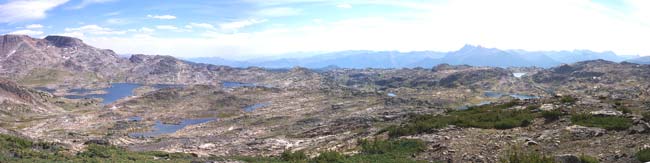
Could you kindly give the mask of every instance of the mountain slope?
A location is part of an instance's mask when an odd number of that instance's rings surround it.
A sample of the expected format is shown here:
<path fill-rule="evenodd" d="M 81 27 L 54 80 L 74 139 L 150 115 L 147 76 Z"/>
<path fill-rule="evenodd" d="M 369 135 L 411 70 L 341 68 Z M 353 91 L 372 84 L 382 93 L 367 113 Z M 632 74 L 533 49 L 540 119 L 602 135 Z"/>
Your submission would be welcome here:
<path fill-rule="evenodd" d="M 40 115 L 44 115 L 63 112 L 61 108 L 50 103 L 49 101 L 55 97 L 53 95 L 20 86 L 16 83 L 5 79 L 0 79 L 0 119 L 5 120 L 14 118 L 18 115 L 23 116 L 35 114 Z"/>
<path fill-rule="evenodd" d="M 266 72 L 253 69 L 239 69 L 222 66 L 192 63 L 168 56 L 132 55 L 128 58 L 121 57 L 111 50 L 101 49 L 84 44 L 82 40 L 70 37 L 60 36 L 48 36 L 43 39 L 38 39 L 22 35 L 4 35 L 0 40 L 0 76 L 20 81 L 22 85 L 40 86 L 49 84 L 86 85 L 95 83 L 118 82 L 153 83 L 178 84 L 214 84 L 220 80 L 246 81 L 253 80 L 260 75 L 245 75 L 249 74 L 262 74 Z"/>
<path fill-rule="evenodd" d="M 44 39 L 36 39 L 20 35 L 4 35 L 0 41 L 0 63 L 2 63 L 2 68 L 3 72 L 11 72 L 17 74 L 24 74 L 29 71 L 38 68 L 60 68 L 76 72 L 89 71 L 97 72 L 103 75 L 109 75 L 105 70 L 124 69 L 126 61 L 119 58 L 112 50 L 99 49 L 86 45 L 80 40 L 75 38 L 60 36 L 49 36 Z"/>

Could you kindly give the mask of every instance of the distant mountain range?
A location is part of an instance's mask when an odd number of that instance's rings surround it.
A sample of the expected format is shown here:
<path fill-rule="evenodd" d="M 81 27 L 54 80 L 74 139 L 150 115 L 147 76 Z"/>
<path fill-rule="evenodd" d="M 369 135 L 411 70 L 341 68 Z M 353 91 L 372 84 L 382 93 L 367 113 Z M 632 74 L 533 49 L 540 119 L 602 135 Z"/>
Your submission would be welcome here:
<path fill-rule="evenodd" d="M 304 58 L 290 58 L 280 59 L 258 60 L 237 61 L 214 57 L 194 58 L 186 58 L 186 60 L 199 63 L 204 63 L 237 67 L 244 67 L 289 68 L 298 66 L 302 67 L 311 68 L 339 67 L 342 68 L 407 68 L 420 67 L 429 68 L 439 64 L 445 63 L 455 65 L 488 66 L 499 67 L 523 67 L 534 66 L 546 68 L 555 66 L 583 61 L 600 59 L 617 62 L 626 61 L 636 61 L 636 59 L 643 59 L 643 57 L 633 56 L 618 55 L 611 51 L 601 52 L 595 52 L 587 50 L 559 51 L 535 51 L 513 50 L 504 50 L 493 48 L 486 48 L 481 46 L 467 45 L 459 50 L 450 52 L 421 51 L 411 52 L 385 51 L 345 51 L 322 54 Z M 650 57 L 643 60 L 638 61 L 643 62 L 650 63 Z"/>
<path fill-rule="evenodd" d="M 626 60 L 628 62 L 640 64 L 650 64 L 650 56 L 645 56 L 643 57 L 642 57 Z"/>

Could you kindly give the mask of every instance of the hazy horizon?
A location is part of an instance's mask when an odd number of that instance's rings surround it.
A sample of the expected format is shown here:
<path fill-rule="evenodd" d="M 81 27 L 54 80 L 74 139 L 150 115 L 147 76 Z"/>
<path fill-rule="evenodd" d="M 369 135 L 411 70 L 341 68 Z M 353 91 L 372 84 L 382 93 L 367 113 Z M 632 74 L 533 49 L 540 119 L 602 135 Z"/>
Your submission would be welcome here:
<path fill-rule="evenodd" d="M 385 51 L 425 51 L 448 52 L 457 50 L 467 44 L 507 50 L 518 49 L 529 51 L 554 51 L 591 50 L 597 52 L 612 51 L 619 55 L 650 55 L 650 48 L 642 43 L 650 41 L 650 4 L 641 0 L 553 0 L 549 1 L 519 0 L 478 1 L 468 0 L 393 1 L 375 0 L 328 1 L 322 0 L 241 0 L 224 2 L 188 1 L 164 1 L 82 0 L 1 0 L 0 5 L 0 34 L 23 34 L 41 38 L 47 35 L 60 35 L 76 37 L 95 47 L 114 50 L 121 54 L 150 54 L 169 55 L 182 58 L 215 57 L 238 60 L 265 57 L 283 57 L 289 54 L 321 53 L 354 50 Z"/>

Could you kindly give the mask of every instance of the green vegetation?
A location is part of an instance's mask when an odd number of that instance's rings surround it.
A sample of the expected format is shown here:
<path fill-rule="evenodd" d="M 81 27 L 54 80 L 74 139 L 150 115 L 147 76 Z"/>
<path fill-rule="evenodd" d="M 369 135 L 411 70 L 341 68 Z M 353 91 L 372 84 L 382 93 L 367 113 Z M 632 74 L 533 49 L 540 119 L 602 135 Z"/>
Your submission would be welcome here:
<path fill-rule="evenodd" d="M 118 147 L 112 146 L 88 145 L 87 150 L 76 155 L 66 153 L 62 148 L 55 144 L 51 143 L 37 143 L 26 139 L 5 135 L 0 135 L 0 162 L 23 162 L 27 163 L 38 162 L 120 162 L 190 162 L 197 158 L 189 154 L 181 153 L 169 153 L 153 151 L 151 152 L 131 152 Z"/>
<path fill-rule="evenodd" d="M 386 129 L 391 137 L 396 137 L 429 132 L 431 130 L 445 127 L 449 125 L 456 125 L 462 127 L 490 128 L 499 129 L 508 129 L 518 127 L 528 126 L 534 118 L 539 117 L 539 114 L 535 113 L 528 109 L 520 110 L 511 110 L 505 109 L 517 105 L 513 102 L 495 105 L 487 105 L 472 107 L 466 110 L 451 111 L 446 115 L 416 115 L 408 122 L 400 126 L 391 126 Z"/>
<path fill-rule="evenodd" d="M 563 115 L 564 115 L 561 111 L 555 110 L 551 111 L 542 111 L 542 118 L 543 116 L 546 120 L 547 121 L 553 121 L 557 120 Z"/>
<path fill-rule="evenodd" d="M 318 154 L 320 155 L 314 158 L 310 161 L 308 162 L 319 163 L 343 163 L 346 159 L 346 157 L 342 154 L 338 152 L 332 151 L 328 151 Z"/>
<path fill-rule="evenodd" d="M 560 102 L 564 103 L 568 103 L 572 104 L 576 102 L 577 100 L 577 99 L 571 96 L 563 96 L 560 98 Z"/>
<path fill-rule="evenodd" d="M 650 148 L 646 148 L 644 149 L 643 149 L 639 151 L 635 154 L 635 156 L 639 161 L 646 162 L 650 161 Z"/>
<path fill-rule="evenodd" d="M 625 130 L 632 126 L 632 120 L 624 117 L 614 116 L 595 116 L 588 114 L 574 114 L 576 115 L 572 115 L 571 120 L 573 124 L 575 124 L 583 126 L 603 128 L 609 130 Z"/>
<path fill-rule="evenodd" d="M 285 151 L 280 155 L 281 160 L 292 162 L 295 162 L 303 160 L 307 160 L 308 158 L 304 151 L 299 151 L 293 152 L 289 151 Z"/>
<path fill-rule="evenodd" d="M 250 157 L 244 158 L 237 158 L 235 159 L 253 163 L 284 163 L 288 162 L 293 163 L 356 163 L 360 162 L 375 163 L 392 163 L 396 162 L 403 163 L 411 163 L 420 162 L 411 158 L 411 155 L 421 152 L 425 149 L 425 143 L 419 140 L 405 139 L 401 139 L 397 140 L 375 140 L 371 141 L 363 140 L 359 141 L 359 145 L 361 149 L 360 153 L 355 155 L 347 156 L 338 152 L 332 151 L 326 151 L 321 153 L 316 157 L 310 159 L 301 151 L 292 152 L 286 151 L 278 158 L 272 158 L 266 157 L 254 158 Z"/>
<path fill-rule="evenodd" d="M 500 159 L 500 163 L 556 163 L 555 158 L 551 156 L 545 154 L 538 151 L 522 149 L 517 147 L 515 147 L 505 152 L 507 153 Z M 578 158 L 581 163 L 599 163 L 598 159 L 594 157 L 586 155 L 580 155 Z"/>
<path fill-rule="evenodd" d="M 554 158 L 545 155 L 538 152 L 532 151 L 528 152 L 516 149 L 515 149 L 508 151 L 505 156 L 505 157 L 501 158 L 500 162 L 505 163 L 555 163 L 555 162 Z"/>
<path fill-rule="evenodd" d="M 28 85 L 44 85 L 49 83 L 56 82 L 60 81 L 61 77 L 64 76 L 70 76 L 74 75 L 69 72 L 59 70 L 49 69 L 34 69 L 28 74 L 20 80 L 19 79 L 19 83 L 25 84 Z"/>
<path fill-rule="evenodd" d="M 36 143 L 26 139 L 10 136 L 0 134 L 0 162 L 23 162 L 27 163 L 40 162 L 44 163 L 55 162 L 143 162 L 151 163 L 164 162 L 178 162 L 207 161 L 190 154 L 184 153 L 169 153 L 156 151 L 142 152 L 137 152 L 129 151 L 119 147 L 92 144 L 87 146 L 86 150 L 77 154 L 69 154 L 61 148 L 55 144 L 49 143 Z M 410 156 L 425 150 L 425 143 L 419 140 L 403 139 L 398 140 L 378 140 L 372 141 L 362 140 L 358 142 L 362 152 L 355 155 L 347 156 L 335 151 L 322 152 L 318 156 L 311 159 L 302 151 L 298 151 L 294 152 L 286 151 L 279 157 L 235 157 L 229 158 L 226 160 L 239 160 L 247 162 L 260 163 L 328 163 L 332 162 L 349 163 L 364 162 L 383 163 L 402 162 L 400 163 L 418 162 Z M 222 160 L 225 158 L 218 158 L 214 157 L 209 159 Z"/>
<path fill-rule="evenodd" d="M 597 158 L 590 156 L 586 155 L 582 155 L 579 157 L 581 162 L 584 163 L 599 163 L 599 160 Z"/>

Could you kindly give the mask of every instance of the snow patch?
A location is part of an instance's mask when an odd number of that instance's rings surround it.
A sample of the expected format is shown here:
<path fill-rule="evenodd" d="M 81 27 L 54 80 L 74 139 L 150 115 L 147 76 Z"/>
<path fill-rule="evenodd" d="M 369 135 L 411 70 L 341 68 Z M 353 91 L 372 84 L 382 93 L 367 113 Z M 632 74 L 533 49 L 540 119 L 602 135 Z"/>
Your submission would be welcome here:
<path fill-rule="evenodd" d="M 13 50 L 5 56 L 7 57 L 5 58 L 8 58 L 12 56 L 16 51 L 17 50 Z"/>

